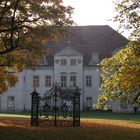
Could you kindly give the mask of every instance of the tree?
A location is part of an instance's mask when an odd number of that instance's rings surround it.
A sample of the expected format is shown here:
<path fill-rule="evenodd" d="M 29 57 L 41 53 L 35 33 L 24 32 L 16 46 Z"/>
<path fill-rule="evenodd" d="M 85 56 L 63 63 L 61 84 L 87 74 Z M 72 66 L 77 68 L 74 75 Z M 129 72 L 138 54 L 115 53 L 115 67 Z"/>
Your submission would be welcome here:
<path fill-rule="evenodd" d="M 62 36 L 67 34 L 65 28 L 67 28 L 73 24 L 73 20 L 71 19 L 71 15 L 73 11 L 73 8 L 69 6 L 64 6 L 62 0 L 34 0 L 36 1 L 30 0 L 1 0 L 0 3 L 0 94 L 7 90 L 9 86 L 13 86 L 16 83 L 17 79 L 16 75 L 11 72 L 11 70 L 17 71 L 21 70 L 26 66 L 40 62 L 40 58 L 41 58 L 44 51 L 43 45 L 50 41 L 56 41 Z"/>
<path fill-rule="evenodd" d="M 139 15 L 140 11 L 140 0 L 119 0 L 121 1 L 114 2 L 116 6 L 115 9 L 117 15 L 114 17 L 114 21 L 118 21 L 120 23 L 120 27 L 118 27 L 124 30 L 125 29 L 130 32 L 131 41 L 132 39 L 139 40 L 140 38 L 140 13 Z"/>
<path fill-rule="evenodd" d="M 107 58 L 101 61 L 100 66 L 101 64 L 102 75 L 101 73 L 102 80 L 101 89 L 100 89 L 102 94 L 99 97 L 98 102 L 99 100 L 98 107 L 101 107 L 103 103 L 101 102 L 106 102 L 106 103 L 111 100 L 117 100 L 124 101 L 128 103 L 132 104 L 138 101 L 140 101 L 140 47 L 137 46 L 136 42 L 130 44 L 123 49 L 118 52 L 110 58 Z"/>
<path fill-rule="evenodd" d="M 40 39 L 39 35 L 41 35 L 41 39 L 43 37 L 49 36 L 52 40 L 53 39 L 55 38 L 55 34 L 58 34 L 58 30 L 60 34 L 60 32 L 64 31 L 64 27 L 72 24 L 71 16 L 72 10 L 72 8 L 63 6 L 62 0 L 38 0 L 34 1 L 30 0 L 2 0 L 0 3 L 0 46 L 1 44 L 0 50 L 0 54 L 4 54 L 5 53 L 10 52 L 18 48 L 19 49 L 25 48 L 29 49 L 31 48 L 27 48 L 28 46 L 23 45 L 25 42 L 25 40 L 29 42 L 36 42 L 38 38 Z"/>
<path fill-rule="evenodd" d="M 116 4 L 116 10 L 118 14 L 115 18 L 115 20 L 120 22 L 120 26 L 121 28 L 131 30 L 131 37 L 130 35 L 131 40 L 130 41 L 126 47 L 115 54 L 110 58 L 103 59 L 100 64 L 102 73 L 101 78 L 102 76 L 102 81 L 100 91 L 101 89 L 101 94 L 98 99 L 98 102 L 97 107 L 99 108 L 103 108 L 106 103 L 111 100 L 119 100 L 123 102 L 125 102 L 132 105 L 133 104 L 140 102 L 140 25 L 139 27 L 140 23 L 139 6 L 140 8 L 139 0 L 122 0 L 117 3 Z"/>

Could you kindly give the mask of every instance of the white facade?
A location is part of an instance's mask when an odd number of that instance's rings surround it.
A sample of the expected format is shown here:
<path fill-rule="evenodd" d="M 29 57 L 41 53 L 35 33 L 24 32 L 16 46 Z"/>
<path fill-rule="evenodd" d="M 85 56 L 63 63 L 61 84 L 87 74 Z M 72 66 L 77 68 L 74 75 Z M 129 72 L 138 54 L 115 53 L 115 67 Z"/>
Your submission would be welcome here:
<path fill-rule="evenodd" d="M 122 47 L 127 43 L 127 39 L 122 36 L 117 32 L 108 26 L 77 26 L 70 28 L 70 35 L 66 38 L 62 39 L 59 43 L 55 44 L 47 44 L 48 49 L 50 49 L 48 54 L 44 58 L 43 63 L 33 69 L 29 68 L 18 74 L 19 79 L 15 87 L 9 88 L 9 90 L 0 96 L 0 111 L 29 111 L 31 108 L 31 94 L 35 87 L 38 93 L 42 96 L 51 86 L 52 82 L 58 82 L 64 88 L 72 88 L 79 87 L 81 90 L 81 110 L 91 108 L 93 104 L 97 104 L 97 99 L 100 94 L 99 89 L 101 80 L 100 77 L 100 70 L 97 71 L 98 67 L 97 68 L 97 63 L 99 63 L 101 59 L 111 56 L 115 51 Z M 110 103 L 113 110 L 119 111 L 121 110 L 120 105 L 117 101 L 116 103 Z M 123 105 L 124 109 L 126 107 Z"/>
<path fill-rule="evenodd" d="M 74 88 L 78 87 L 80 88 L 81 96 L 80 98 L 81 110 L 91 109 L 93 105 L 97 103 L 97 99 L 100 94 L 99 88 L 101 83 L 100 74 L 100 70 L 95 66 L 97 65 L 92 65 L 92 61 L 94 57 L 93 55 L 91 58 L 90 63 L 90 67 L 84 66 L 83 63 L 83 55 L 73 49 L 69 47 L 68 47 L 55 54 L 54 57 L 54 66 L 52 67 L 46 65 L 46 61 L 43 65 L 37 66 L 33 69 L 26 69 L 22 72 L 17 75 L 19 79 L 16 85 L 8 90 L 8 91 L 1 95 L 0 96 L 0 110 L 3 111 L 30 111 L 31 109 L 31 94 L 35 87 L 40 96 L 43 96 L 46 91 L 47 90 L 51 87 L 54 82 L 60 83 L 60 86 L 65 89 L 66 88 Z M 115 111 L 129 111 L 128 108 L 121 108 L 119 102 L 111 102 L 110 105 L 114 112 Z M 98 54 L 93 53 L 96 57 L 96 62 L 100 60 L 97 59 Z"/>
<path fill-rule="evenodd" d="M 46 76 L 51 82 L 51 84 L 56 81 L 57 82 L 62 86 L 62 88 L 72 88 L 79 87 L 81 90 L 81 110 L 92 107 L 92 104 L 96 104 L 99 93 L 100 79 L 100 74 L 96 67 L 94 66 L 88 67 L 84 67 L 83 64 L 83 55 L 73 49 L 69 47 L 68 47 L 54 55 L 54 65 L 55 66 L 51 67 L 45 65 L 41 65 L 32 70 L 33 69 L 27 69 L 20 73 L 19 74 L 19 80 L 16 85 L 15 87 L 9 89 L 7 92 L 0 96 L 0 109 L 4 111 L 6 110 L 8 111 L 12 110 L 19 111 L 30 110 L 31 108 L 31 97 L 30 93 L 33 91 L 34 87 L 34 76 L 37 76 L 36 80 L 37 82 L 36 89 L 39 94 L 42 95 L 46 92 L 46 90 L 50 88 L 51 86 L 46 85 Z M 67 78 L 63 81 L 61 79 L 63 75 Z M 66 85 L 62 85 L 62 81 L 66 83 Z M 48 85 L 48 80 L 47 83 Z"/>

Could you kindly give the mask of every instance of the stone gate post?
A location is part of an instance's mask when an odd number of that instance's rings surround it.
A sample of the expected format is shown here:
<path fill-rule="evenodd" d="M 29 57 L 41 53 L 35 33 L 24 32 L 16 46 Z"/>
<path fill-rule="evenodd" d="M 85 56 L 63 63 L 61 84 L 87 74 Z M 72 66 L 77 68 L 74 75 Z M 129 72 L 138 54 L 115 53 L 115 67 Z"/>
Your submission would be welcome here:
<path fill-rule="evenodd" d="M 38 119 L 39 105 L 39 94 L 35 89 L 31 94 L 31 126 L 38 126 Z"/>
<path fill-rule="evenodd" d="M 80 126 L 80 93 L 78 88 L 77 88 L 74 94 L 73 103 L 73 126 Z"/>

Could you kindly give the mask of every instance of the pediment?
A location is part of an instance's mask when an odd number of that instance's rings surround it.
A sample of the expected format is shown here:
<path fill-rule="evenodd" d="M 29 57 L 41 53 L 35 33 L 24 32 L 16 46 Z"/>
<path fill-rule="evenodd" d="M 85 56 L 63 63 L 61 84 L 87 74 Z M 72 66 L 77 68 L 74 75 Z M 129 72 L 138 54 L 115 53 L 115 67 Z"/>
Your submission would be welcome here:
<path fill-rule="evenodd" d="M 82 56 L 82 54 L 70 47 L 66 47 L 60 51 L 59 52 L 54 55 L 56 56 Z"/>

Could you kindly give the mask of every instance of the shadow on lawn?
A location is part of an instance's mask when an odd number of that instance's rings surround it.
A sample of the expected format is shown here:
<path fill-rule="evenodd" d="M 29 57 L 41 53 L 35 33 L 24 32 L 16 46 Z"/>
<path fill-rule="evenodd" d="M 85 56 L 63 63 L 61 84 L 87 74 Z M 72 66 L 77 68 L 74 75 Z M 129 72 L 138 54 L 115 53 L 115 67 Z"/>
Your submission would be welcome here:
<path fill-rule="evenodd" d="M 102 140 L 100 139 L 107 140 L 131 140 L 136 139 L 134 140 L 139 140 L 140 134 L 140 129 L 130 128 L 112 125 L 102 123 L 102 124 L 97 123 L 99 122 L 91 122 L 89 123 L 85 121 L 82 121 L 81 127 L 52 127 L 31 127 L 30 124 L 30 120 L 28 119 L 2 119 L 1 117 L 0 122 L 1 122 L 0 127 L 0 140 L 45 140 L 43 139 L 52 140 L 95 140 Z M 4 124 L 6 125 L 1 125 Z"/>
<path fill-rule="evenodd" d="M 134 113 L 121 113 L 107 112 L 97 112 L 91 111 L 89 112 L 81 112 L 81 118 L 86 119 L 100 119 L 115 120 L 121 120 L 128 121 L 132 121 L 136 123 L 140 123 L 140 114 L 135 115 Z"/>

